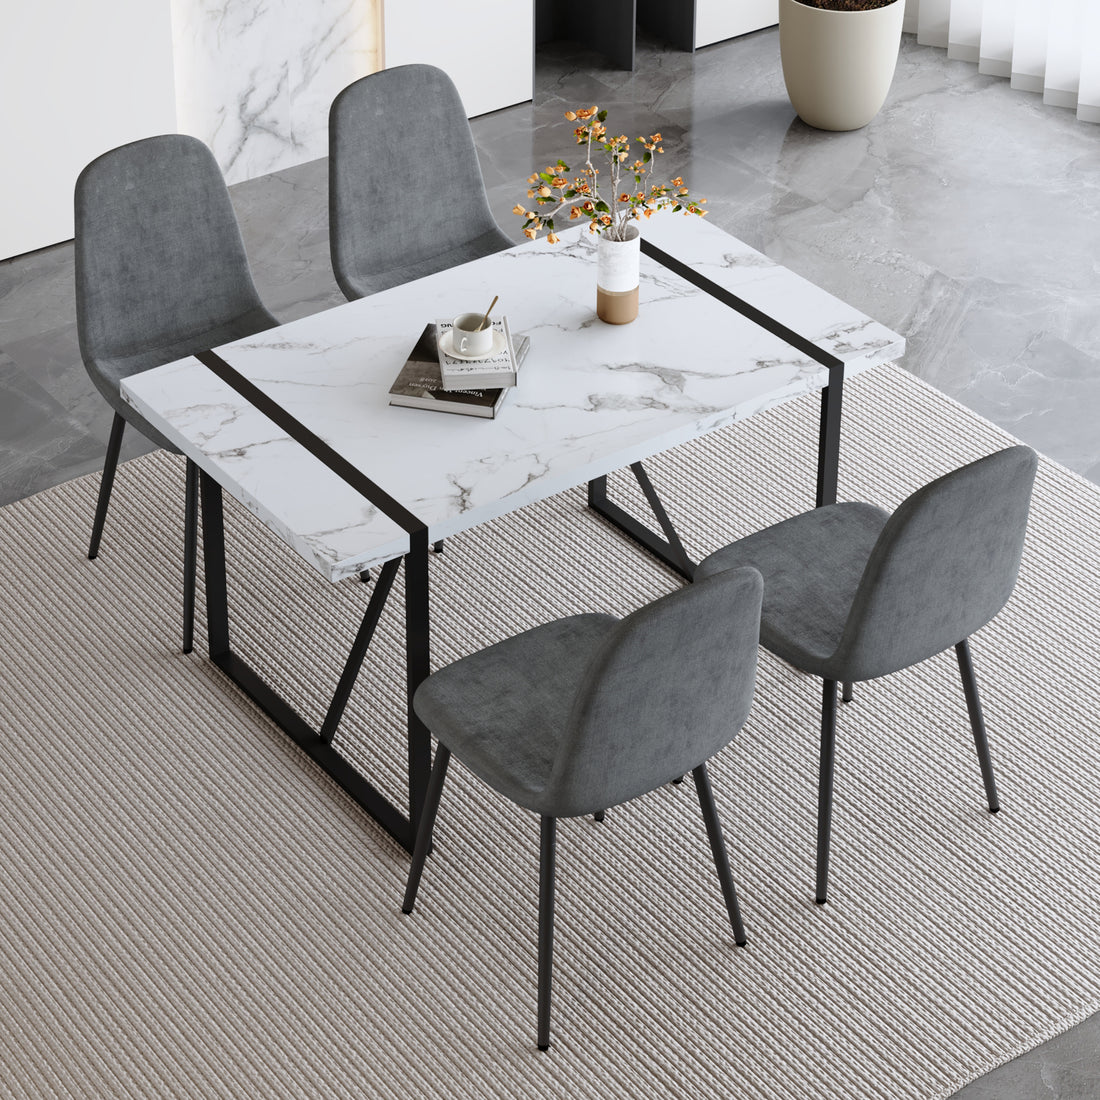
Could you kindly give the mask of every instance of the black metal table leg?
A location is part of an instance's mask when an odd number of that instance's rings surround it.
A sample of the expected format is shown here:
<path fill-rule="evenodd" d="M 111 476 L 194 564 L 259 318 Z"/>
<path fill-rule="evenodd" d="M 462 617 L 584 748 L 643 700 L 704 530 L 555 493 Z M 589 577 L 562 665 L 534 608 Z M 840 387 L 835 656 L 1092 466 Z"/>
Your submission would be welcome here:
<path fill-rule="evenodd" d="M 639 461 L 630 467 L 664 533 L 663 538 L 608 498 L 606 475 L 588 482 L 588 506 L 594 511 L 689 582 L 694 577 L 695 565 L 690 559 L 642 465 Z"/>
<path fill-rule="evenodd" d="M 247 663 L 232 651 L 230 640 L 222 488 L 211 476 L 202 471 L 200 480 L 208 638 L 211 660 L 328 775 L 409 852 L 415 840 L 414 818 L 406 815 L 343 758 L 331 743 L 336 721 L 326 725 L 324 733 L 314 728 Z M 365 634 L 371 633 L 386 597 L 376 587 L 330 709 L 338 720 L 367 646 L 361 644 Z M 410 774 L 410 793 L 418 814 L 428 777 L 419 770 L 419 744 L 428 737 L 426 730 L 419 740 L 410 729 L 410 762 L 415 741 L 418 748 L 416 782 Z M 427 604 L 426 587 L 422 599 L 425 625 Z M 396 563 L 389 571 L 391 581 Z"/>
<path fill-rule="evenodd" d="M 817 507 L 836 503 L 837 497 L 842 405 L 843 365 L 829 368 L 829 384 L 822 390 L 820 420 L 816 500 Z"/>
<path fill-rule="evenodd" d="M 407 692 L 409 815 L 414 831 L 420 819 L 431 768 L 431 744 L 430 733 L 413 709 L 413 697 L 417 688 L 430 675 L 430 627 L 428 561 L 429 545 L 428 533 L 425 529 L 410 536 L 411 548 L 405 559 L 406 687 Z"/>
<path fill-rule="evenodd" d="M 339 682 L 320 730 L 320 739 L 331 744 L 347 703 L 392 587 L 393 581 L 400 563 L 400 559 L 392 559 L 383 566 L 359 630 L 348 657 Z"/>
<path fill-rule="evenodd" d="M 225 550 L 223 500 L 221 485 L 204 471 L 200 471 L 200 484 L 202 531 L 204 558 L 204 581 L 206 596 L 208 645 L 210 658 L 216 661 L 229 651 L 228 607 Z"/>

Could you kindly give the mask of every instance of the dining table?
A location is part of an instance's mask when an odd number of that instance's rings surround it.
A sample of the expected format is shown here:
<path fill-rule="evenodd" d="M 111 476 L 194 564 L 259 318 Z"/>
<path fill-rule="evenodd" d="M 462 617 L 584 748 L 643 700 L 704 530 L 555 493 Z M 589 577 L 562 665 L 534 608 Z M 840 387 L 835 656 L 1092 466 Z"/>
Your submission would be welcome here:
<path fill-rule="evenodd" d="M 817 469 L 807 471 L 807 502 L 835 502 L 844 380 L 904 354 L 904 338 L 702 218 L 656 214 L 643 227 L 638 319 L 626 325 L 608 325 L 595 318 L 595 241 L 584 229 L 562 232 L 560 242 L 531 241 L 134 376 L 122 382 L 123 397 L 199 468 L 209 653 L 211 660 L 405 848 L 411 850 L 431 765 L 431 737 L 411 706 L 415 689 L 431 672 L 431 600 L 428 559 L 440 541 L 568 489 L 586 485 L 589 508 L 689 582 L 695 569 L 643 465 L 648 458 L 804 394 L 820 392 Z M 378 569 L 359 628 L 320 726 L 309 723 L 231 644 L 222 493 L 228 493 L 331 583 Z M 527 335 L 530 347 L 515 384 L 493 419 L 389 405 L 389 389 L 427 324 L 486 306 L 496 295 L 513 337 Z M 398 572 L 403 567 L 408 798 L 402 807 L 339 753 L 333 741 Z M 630 468 L 653 514 L 642 518 L 612 499 L 607 475 Z"/>

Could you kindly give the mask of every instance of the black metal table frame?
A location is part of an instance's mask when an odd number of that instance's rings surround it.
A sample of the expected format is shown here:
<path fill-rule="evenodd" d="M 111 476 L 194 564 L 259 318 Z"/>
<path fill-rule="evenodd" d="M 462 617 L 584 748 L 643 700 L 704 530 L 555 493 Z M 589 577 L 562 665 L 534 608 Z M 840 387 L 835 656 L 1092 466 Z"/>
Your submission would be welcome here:
<path fill-rule="evenodd" d="M 215 478 L 203 470 L 200 483 L 210 659 L 374 819 L 408 851 L 412 849 L 431 766 L 431 734 L 412 709 L 413 693 L 430 672 L 430 614 L 428 577 L 429 527 L 213 351 L 198 354 L 197 359 L 409 534 L 409 551 L 384 563 L 320 729 L 315 729 L 270 685 L 231 648 L 230 638 L 222 489 Z M 408 813 L 402 811 L 348 762 L 333 746 L 333 740 L 402 560 L 405 572 L 405 611 L 408 783 Z M 819 507 L 836 501 L 844 362 L 643 239 L 641 247 L 645 254 L 830 370 L 821 398 L 816 502 Z M 594 511 L 690 582 L 695 569 L 643 467 L 639 461 L 630 466 L 662 530 L 660 535 L 608 498 L 606 474 L 588 483 L 588 504 Z"/>

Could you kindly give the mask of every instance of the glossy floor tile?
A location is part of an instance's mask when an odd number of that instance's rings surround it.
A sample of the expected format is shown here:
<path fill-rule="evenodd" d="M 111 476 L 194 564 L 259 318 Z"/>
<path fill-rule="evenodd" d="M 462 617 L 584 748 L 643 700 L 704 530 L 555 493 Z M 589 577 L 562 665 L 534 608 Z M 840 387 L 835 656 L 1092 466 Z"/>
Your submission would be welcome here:
<path fill-rule="evenodd" d="M 905 367 L 1088 479 L 1100 481 L 1100 314 L 1095 305 L 1100 266 L 1100 129 L 1024 93 L 906 35 L 890 97 L 880 115 L 863 130 L 841 135 L 814 131 L 796 118 L 785 95 L 774 29 L 684 55 L 642 41 L 635 74 L 610 70 L 598 56 L 561 44 L 539 52 L 536 101 L 477 118 L 472 124 L 494 213 L 509 235 L 521 240 L 519 219 L 510 214 L 532 169 L 574 154 L 565 109 L 595 103 L 610 110 L 613 129 L 633 135 L 661 130 L 666 151 L 656 170 L 683 175 L 695 194 L 708 197 L 712 221 L 908 338 Z M 70 244 L 0 263 L 0 504 L 99 467 L 112 418 L 84 374 L 76 343 Z M 261 294 L 279 318 L 292 319 L 342 302 L 328 263 L 325 161 L 321 160 L 231 189 Z M 959 1094 L 966 1100 L 1073 1100 L 1100 1095 L 1100 1020 L 1092 1019 L 976 1082 Z M 125 457 L 147 448 L 131 431 Z"/>

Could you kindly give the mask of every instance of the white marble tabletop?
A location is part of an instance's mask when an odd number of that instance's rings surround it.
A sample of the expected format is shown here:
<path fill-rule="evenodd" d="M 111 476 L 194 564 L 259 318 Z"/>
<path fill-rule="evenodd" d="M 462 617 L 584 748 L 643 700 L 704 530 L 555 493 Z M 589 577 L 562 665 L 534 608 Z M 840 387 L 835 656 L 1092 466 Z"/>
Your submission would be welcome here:
<path fill-rule="evenodd" d="M 561 244 L 531 243 L 297 321 L 217 349 L 223 358 L 428 525 L 431 540 L 441 539 L 826 384 L 828 370 L 643 255 L 639 318 L 626 326 L 609 326 L 595 319 L 595 242 L 586 234 L 568 233 Z M 408 550 L 406 534 L 192 357 L 135 376 L 123 384 L 123 394 L 145 417 L 331 580 L 339 580 Z M 701 219 L 662 214 L 644 224 L 645 238 L 844 361 L 847 375 L 899 357 L 905 351 L 903 338 Z M 501 298 L 494 315 L 506 314 L 513 334 L 526 333 L 532 342 L 519 382 L 494 420 L 388 406 L 388 389 L 427 322 L 487 306 L 495 293 Z"/>

